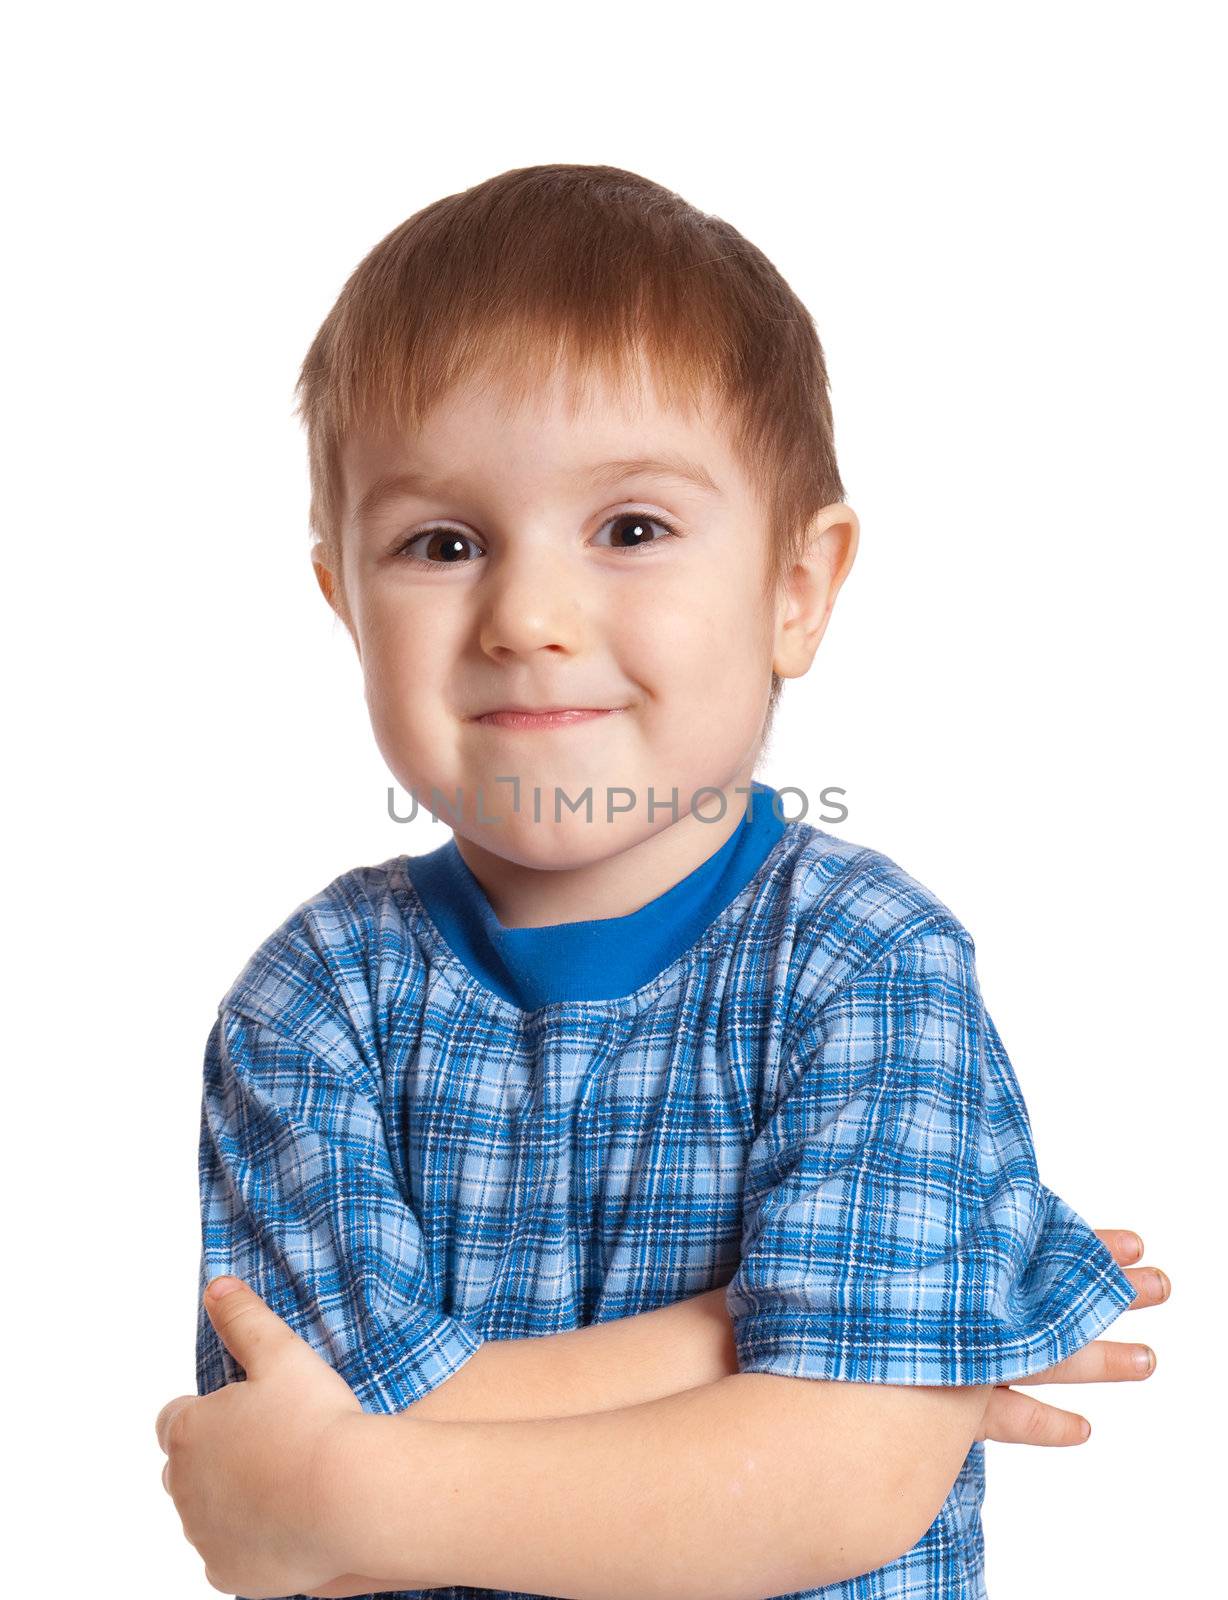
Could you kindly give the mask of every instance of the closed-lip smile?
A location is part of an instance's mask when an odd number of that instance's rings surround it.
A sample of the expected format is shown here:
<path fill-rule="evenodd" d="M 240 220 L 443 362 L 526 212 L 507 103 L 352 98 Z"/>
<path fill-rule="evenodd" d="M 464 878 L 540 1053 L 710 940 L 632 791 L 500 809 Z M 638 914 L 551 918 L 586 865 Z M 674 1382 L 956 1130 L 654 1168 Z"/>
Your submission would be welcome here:
<path fill-rule="evenodd" d="M 505 706 L 471 718 L 475 723 L 510 728 L 532 729 L 565 726 L 620 712 L 625 707 L 587 707 L 565 706 L 537 707 Z"/>

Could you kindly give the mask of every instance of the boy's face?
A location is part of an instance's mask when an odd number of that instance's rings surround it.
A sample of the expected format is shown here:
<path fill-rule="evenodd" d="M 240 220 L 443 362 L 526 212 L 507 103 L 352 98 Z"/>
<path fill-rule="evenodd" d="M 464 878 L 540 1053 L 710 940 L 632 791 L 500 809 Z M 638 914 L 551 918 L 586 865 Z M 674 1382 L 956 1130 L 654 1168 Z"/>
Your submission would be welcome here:
<path fill-rule="evenodd" d="M 339 575 L 316 560 L 317 578 L 351 630 L 364 673 L 366 698 L 379 748 L 401 786 L 483 849 L 529 868 L 578 866 L 614 855 L 687 815 L 695 792 L 712 785 L 728 794 L 730 816 L 745 806 L 731 786 L 750 784 L 774 669 L 789 678 L 807 670 L 856 543 L 856 518 L 846 505 L 827 508 L 807 561 L 773 598 L 765 593 L 768 551 L 762 510 L 715 421 L 662 408 L 651 384 L 625 406 L 604 385 L 592 391 L 591 405 L 570 416 L 560 375 L 513 416 L 501 391 L 488 382 L 452 392 L 413 437 L 361 434 L 344 451 L 345 514 Z M 478 719 L 511 708 L 599 708 L 604 714 L 553 726 L 513 727 Z M 711 477 L 711 488 L 643 467 L 612 465 L 680 457 Z M 709 793 L 695 810 L 715 818 L 720 801 Z M 391 482 L 413 472 L 433 483 Z M 592 790 L 592 821 L 581 797 Z M 710 827 L 711 850 L 725 832 Z"/>

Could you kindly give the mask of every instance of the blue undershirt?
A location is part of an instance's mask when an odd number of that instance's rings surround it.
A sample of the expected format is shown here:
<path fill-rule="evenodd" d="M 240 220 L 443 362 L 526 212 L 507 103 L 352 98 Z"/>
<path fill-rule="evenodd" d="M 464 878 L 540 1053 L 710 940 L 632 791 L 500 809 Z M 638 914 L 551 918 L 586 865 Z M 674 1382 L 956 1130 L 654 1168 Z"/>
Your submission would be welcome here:
<path fill-rule="evenodd" d="M 452 839 L 431 853 L 408 858 L 407 872 L 439 933 L 474 976 L 509 1002 L 527 1011 L 557 1001 L 620 998 L 643 986 L 685 952 L 753 878 L 785 831 L 774 788 L 753 781 L 745 813 L 725 843 L 678 883 L 637 910 L 624 916 L 527 928 L 507 928 L 499 922 L 485 892 Z"/>

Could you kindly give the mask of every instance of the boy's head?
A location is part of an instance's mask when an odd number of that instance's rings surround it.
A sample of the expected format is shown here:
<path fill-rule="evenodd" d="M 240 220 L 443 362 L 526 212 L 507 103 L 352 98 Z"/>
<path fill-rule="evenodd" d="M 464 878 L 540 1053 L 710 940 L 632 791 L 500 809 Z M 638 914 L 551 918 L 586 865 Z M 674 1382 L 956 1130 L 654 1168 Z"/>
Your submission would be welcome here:
<path fill-rule="evenodd" d="M 323 591 L 355 639 L 377 742 L 397 780 L 482 847 L 527 866 L 562 866 L 618 851 L 671 823 L 701 790 L 749 783 L 785 679 L 807 671 L 855 552 L 858 530 L 836 468 L 824 357 L 810 316 L 767 259 L 732 228 L 639 175 L 598 165 L 516 169 L 426 207 L 382 240 L 353 273 L 307 354 L 297 388 L 309 443 L 314 566 Z M 609 714 L 558 728 L 509 728 L 475 718 L 512 707 L 602 707 Z M 596 827 L 567 809 L 591 788 Z M 695 811 L 714 815 L 714 797 L 699 794 Z"/>

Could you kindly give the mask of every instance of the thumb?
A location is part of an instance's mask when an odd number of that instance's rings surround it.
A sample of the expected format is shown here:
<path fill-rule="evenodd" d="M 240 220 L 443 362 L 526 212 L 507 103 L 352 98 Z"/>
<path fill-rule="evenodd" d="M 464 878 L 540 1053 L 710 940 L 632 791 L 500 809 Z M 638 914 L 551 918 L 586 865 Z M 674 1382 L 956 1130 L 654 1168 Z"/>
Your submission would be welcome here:
<path fill-rule="evenodd" d="M 228 1350 L 244 1368 L 249 1379 L 255 1377 L 280 1346 L 283 1351 L 288 1344 L 300 1342 L 297 1333 L 284 1322 L 248 1284 L 232 1275 L 213 1278 L 206 1286 L 204 1301 L 211 1323 Z"/>

